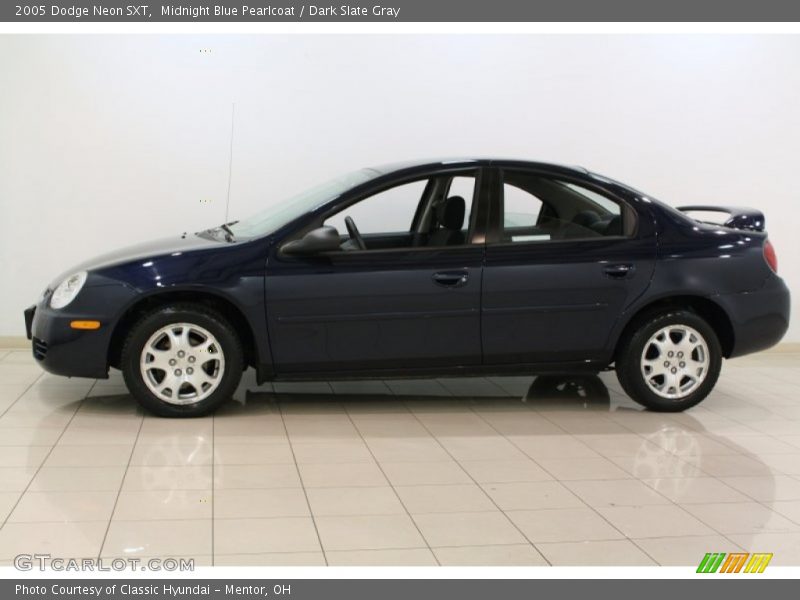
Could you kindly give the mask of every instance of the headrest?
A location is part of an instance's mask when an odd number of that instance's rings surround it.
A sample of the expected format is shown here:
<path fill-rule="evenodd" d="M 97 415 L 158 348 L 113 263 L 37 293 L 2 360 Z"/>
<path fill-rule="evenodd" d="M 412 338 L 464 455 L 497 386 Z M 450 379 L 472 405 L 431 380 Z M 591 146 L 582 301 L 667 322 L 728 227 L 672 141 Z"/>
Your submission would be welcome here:
<path fill-rule="evenodd" d="M 610 221 L 606 228 L 605 235 L 608 236 L 616 236 L 623 235 L 623 228 L 622 217 L 619 215 L 615 215 Z"/>
<path fill-rule="evenodd" d="M 593 211 L 589 210 L 577 212 L 572 221 L 572 222 L 577 225 L 588 228 L 599 220 L 599 215 Z"/>
<path fill-rule="evenodd" d="M 460 231 L 463 226 L 465 214 L 465 201 L 463 197 L 457 196 L 451 196 L 438 206 L 436 212 L 437 219 L 441 226 L 447 229 L 455 231 Z"/>

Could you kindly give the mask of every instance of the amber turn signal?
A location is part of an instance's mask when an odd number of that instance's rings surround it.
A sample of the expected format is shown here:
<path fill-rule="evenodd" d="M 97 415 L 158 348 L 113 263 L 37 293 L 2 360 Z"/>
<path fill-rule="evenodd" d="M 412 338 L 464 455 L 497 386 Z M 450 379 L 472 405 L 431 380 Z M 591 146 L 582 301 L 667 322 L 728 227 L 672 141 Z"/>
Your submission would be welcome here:
<path fill-rule="evenodd" d="M 74 329 L 87 330 L 96 330 L 100 328 L 101 324 L 99 321 L 93 320 L 76 320 L 70 322 L 70 327 Z"/>

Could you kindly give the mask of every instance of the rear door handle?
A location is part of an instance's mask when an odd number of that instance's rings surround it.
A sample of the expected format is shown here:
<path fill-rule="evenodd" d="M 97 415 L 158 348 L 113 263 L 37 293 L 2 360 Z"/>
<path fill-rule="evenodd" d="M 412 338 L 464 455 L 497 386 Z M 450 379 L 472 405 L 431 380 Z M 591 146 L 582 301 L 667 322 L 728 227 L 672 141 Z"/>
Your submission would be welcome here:
<path fill-rule="evenodd" d="M 622 279 L 631 276 L 635 270 L 634 264 L 615 264 L 606 266 L 603 269 L 604 274 L 609 278 L 618 279 Z"/>
<path fill-rule="evenodd" d="M 433 281 L 438 285 L 451 288 L 462 287 L 468 282 L 469 275 L 467 271 L 460 271 L 437 272 L 432 275 Z"/>

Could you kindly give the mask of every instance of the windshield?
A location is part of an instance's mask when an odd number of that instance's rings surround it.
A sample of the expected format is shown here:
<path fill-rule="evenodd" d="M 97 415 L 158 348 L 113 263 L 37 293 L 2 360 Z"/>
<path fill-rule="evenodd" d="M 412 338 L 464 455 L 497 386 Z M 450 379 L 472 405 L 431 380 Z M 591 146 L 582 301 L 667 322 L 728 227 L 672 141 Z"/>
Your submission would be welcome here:
<path fill-rule="evenodd" d="M 323 184 L 319 185 L 272 206 L 248 218 L 229 224 L 229 228 L 235 239 L 258 237 L 269 234 L 299 217 L 313 210 L 322 204 L 334 199 L 346 191 L 373 178 L 377 177 L 380 173 L 373 169 L 362 169 L 336 178 Z"/>

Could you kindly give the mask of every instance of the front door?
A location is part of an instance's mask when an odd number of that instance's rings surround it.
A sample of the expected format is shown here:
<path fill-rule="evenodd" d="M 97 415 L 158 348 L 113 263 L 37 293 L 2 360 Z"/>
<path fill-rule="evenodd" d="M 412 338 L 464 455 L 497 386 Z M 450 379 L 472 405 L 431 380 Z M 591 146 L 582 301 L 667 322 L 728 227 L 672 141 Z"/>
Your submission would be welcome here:
<path fill-rule="evenodd" d="M 308 372 L 362 372 L 451 367 L 477 365 L 481 360 L 480 314 L 483 243 L 475 243 L 473 234 L 478 194 L 477 170 L 445 174 L 436 174 L 383 189 L 324 217 L 320 224 L 335 226 L 342 236 L 342 250 L 311 257 L 288 257 L 277 251 L 269 258 L 266 280 L 266 304 L 270 341 L 276 373 L 280 375 Z M 345 233 L 344 218 L 350 216 L 363 237 L 366 248 L 360 248 Z"/>

